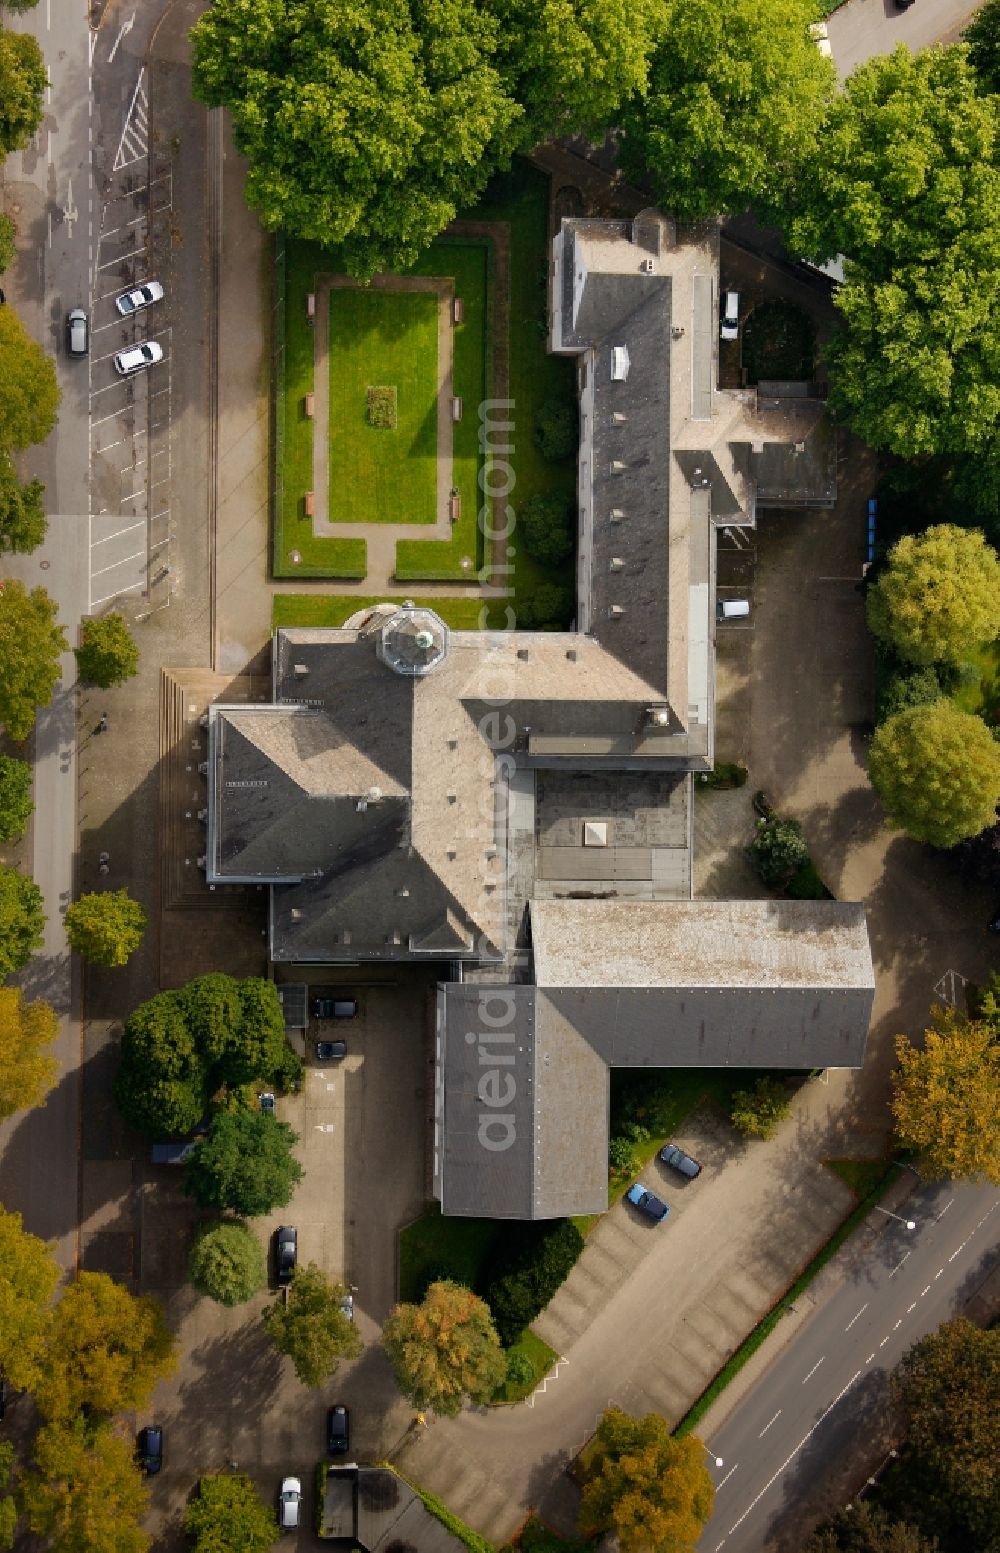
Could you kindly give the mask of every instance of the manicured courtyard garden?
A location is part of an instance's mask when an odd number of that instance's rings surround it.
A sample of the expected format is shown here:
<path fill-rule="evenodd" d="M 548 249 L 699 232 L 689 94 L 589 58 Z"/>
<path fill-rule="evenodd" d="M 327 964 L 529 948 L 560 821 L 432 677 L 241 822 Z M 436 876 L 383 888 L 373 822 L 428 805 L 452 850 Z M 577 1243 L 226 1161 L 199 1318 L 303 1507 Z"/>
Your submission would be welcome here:
<path fill-rule="evenodd" d="M 432 292 L 366 290 L 352 286 L 329 289 L 329 517 L 332 522 L 434 522 L 437 490 L 438 360 L 438 296 Z"/>

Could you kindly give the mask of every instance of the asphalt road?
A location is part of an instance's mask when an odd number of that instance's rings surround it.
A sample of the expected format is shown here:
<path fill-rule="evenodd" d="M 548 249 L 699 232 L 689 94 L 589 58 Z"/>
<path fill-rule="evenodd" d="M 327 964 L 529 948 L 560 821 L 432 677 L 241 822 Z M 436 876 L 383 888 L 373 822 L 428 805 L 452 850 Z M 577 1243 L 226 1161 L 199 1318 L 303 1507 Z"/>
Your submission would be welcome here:
<path fill-rule="evenodd" d="M 877 1428 L 886 1422 L 887 1375 L 915 1341 L 958 1313 L 965 1301 L 1000 1260 L 1000 1194 L 993 1188 L 948 1183 L 919 1188 L 900 1210 L 916 1228 L 885 1214 L 882 1228 L 837 1287 L 726 1421 L 708 1440 L 708 1449 L 724 1463 L 712 1472 L 717 1488 L 714 1514 L 697 1546 L 706 1553 L 751 1553 L 774 1548 L 797 1547 L 815 1512 L 817 1481 L 836 1474 L 838 1461 L 856 1452 L 857 1441 L 871 1440 L 878 1464 Z M 856 1481 L 840 1502 L 846 1502 L 861 1483 Z"/>
<path fill-rule="evenodd" d="M 828 23 L 832 54 L 840 75 L 845 78 L 859 64 L 876 54 L 889 53 L 901 42 L 914 51 L 936 44 L 957 41 L 961 31 L 979 7 L 966 0 L 917 0 L 906 9 L 900 11 L 895 0 L 850 0 L 833 14 Z"/>

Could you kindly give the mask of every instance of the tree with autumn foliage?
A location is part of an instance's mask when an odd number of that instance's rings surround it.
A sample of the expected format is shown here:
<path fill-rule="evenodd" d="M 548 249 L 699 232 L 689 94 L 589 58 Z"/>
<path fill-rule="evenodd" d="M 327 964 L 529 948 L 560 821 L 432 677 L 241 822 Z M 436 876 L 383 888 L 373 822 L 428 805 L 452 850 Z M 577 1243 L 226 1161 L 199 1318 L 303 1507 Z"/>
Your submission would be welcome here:
<path fill-rule="evenodd" d="M 46 1358 L 51 1317 L 50 1310 L 51 1301 L 60 1277 L 60 1271 L 49 1244 L 24 1230 L 20 1214 L 0 1209 L 0 1372 L 16 1390 L 34 1390 Z"/>
<path fill-rule="evenodd" d="M 146 1553 L 151 1540 L 140 1524 L 149 1496 L 131 1443 L 104 1425 L 94 1428 L 85 1418 L 79 1417 L 42 1426 L 32 1445 L 34 1469 L 22 1476 L 18 1489 L 29 1529 L 44 1538 L 50 1553 Z"/>
<path fill-rule="evenodd" d="M 922 1526 L 941 1533 L 946 1548 L 993 1550 L 1000 1516 L 1000 1329 L 984 1330 L 961 1318 L 946 1322 L 910 1348 L 892 1374 L 892 1390 L 905 1415 L 905 1445 L 897 1495 Z"/>
<path fill-rule="evenodd" d="M 704 1446 L 694 1434 L 674 1439 L 666 1420 L 653 1412 L 638 1419 L 613 1406 L 605 1410 L 597 1432 L 585 1453 L 584 1482 L 578 1528 L 588 1537 L 607 1531 L 617 1538 L 622 1553 L 688 1553 L 693 1550 L 712 1512 L 714 1488 L 705 1464 Z"/>
<path fill-rule="evenodd" d="M 921 1050 L 905 1036 L 898 1036 L 895 1048 L 900 1069 L 893 1075 L 891 1107 L 900 1144 L 920 1154 L 924 1172 L 933 1177 L 953 1177 L 985 1181 L 1000 1186 L 1000 1047 L 994 1027 L 985 1020 L 970 1020 L 955 1009 L 936 1007 Z"/>
<path fill-rule="evenodd" d="M 158 1300 L 150 1296 L 134 1296 L 103 1273 L 81 1272 L 65 1291 L 54 1309 L 42 1376 L 34 1388 L 35 1401 L 44 1418 L 53 1422 L 71 1420 L 85 1410 L 91 1418 L 144 1407 L 157 1383 L 176 1368 L 175 1343 Z"/>
<path fill-rule="evenodd" d="M 392 1364 L 400 1390 L 415 1407 L 452 1417 L 458 1414 L 466 1397 L 474 1403 L 487 1403 L 506 1377 L 506 1361 L 488 1305 L 468 1288 L 447 1280 L 430 1284 L 421 1304 L 397 1304 L 383 1327 L 382 1344 Z"/>
<path fill-rule="evenodd" d="M 48 1049 L 58 1036 L 59 1020 L 55 1010 L 41 999 L 25 1003 L 20 987 L 0 986 L 0 1120 L 18 1111 L 40 1105 L 56 1081 L 58 1066 Z"/>

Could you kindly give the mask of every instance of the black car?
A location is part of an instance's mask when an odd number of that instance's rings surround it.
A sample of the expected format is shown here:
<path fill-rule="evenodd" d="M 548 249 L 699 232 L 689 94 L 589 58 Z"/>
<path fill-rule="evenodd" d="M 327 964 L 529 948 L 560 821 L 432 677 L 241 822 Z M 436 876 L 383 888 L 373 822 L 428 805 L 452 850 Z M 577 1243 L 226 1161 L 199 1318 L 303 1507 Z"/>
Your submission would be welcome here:
<path fill-rule="evenodd" d="M 350 1413 L 348 1408 L 342 1404 L 335 1404 L 329 1408 L 327 1416 L 327 1450 L 330 1455 L 346 1454 L 349 1450 L 350 1442 Z"/>
<path fill-rule="evenodd" d="M 137 1457 L 142 1468 L 146 1475 L 154 1475 L 161 1470 L 163 1459 L 163 1431 L 160 1426 L 152 1425 L 142 1428 L 137 1437 Z"/>
<path fill-rule="evenodd" d="M 312 1009 L 314 1019 L 321 1021 L 325 1020 L 354 1018 L 358 1012 L 358 999 L 349 997 L 341 998 L 326 995 L 314 997 Z"/>
<path fill-rule="evenodd" d="M 662 1162 L 670 1166 L 680 1174 L 689 1179 L 695 1179 L 701 1172 L 701 1166 L 694 1159 L 672 1143 L 668 1143 L 660 1151 L 659 1156 Z"/>
<path fill-rule="evenodd" d="M 297 1230 L 290 1226 L 282 1226 L 276 1230 L 276 1277 L 279 1285 L 289 1284 L 294 1276 L 297 1260 Z"/>
<path fill-rule="evenodd" d="M 661 1222 L 667 1218 L 670 1212 L 669 1206 L 653 1192 L 638 1182 L 630 1187 L 626 1193 L 626 1199 L 642 1213 L 657 1222 Z"/>
<path fill-rule="evenodd" d="M 315 1054 L 318 1061 L 328 1061 L 345 1057 L 347 1053 L 347 1043 L 341 1040 L 335 1041 L 316 1041 L 315 1046 Z"/>

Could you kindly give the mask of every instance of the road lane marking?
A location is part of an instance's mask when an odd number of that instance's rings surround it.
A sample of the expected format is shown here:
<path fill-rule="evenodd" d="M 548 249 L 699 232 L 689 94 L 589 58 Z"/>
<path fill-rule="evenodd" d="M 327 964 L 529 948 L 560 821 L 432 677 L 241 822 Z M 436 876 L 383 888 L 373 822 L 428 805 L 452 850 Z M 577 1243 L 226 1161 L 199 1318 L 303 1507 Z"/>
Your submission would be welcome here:
<path fill-rule="evenodd" d="M 862 1373 L 859 1369 L 828 1406 L 817 1421 L 791 1452 L 782 1465 L 772 1476 L 741 1516 L 730 1529 L 729 1536 L 733 1535 L 746 1519 L 774 1483 L 783 1473 L 791 1462 Z"/>
<path fill-rule="evenodd" d="M 824 1356 L 822 1356 L 804 1378 L 801 1384 L 805 1384 L 812 1376 L 824 1361 Z"/>
<path fill-rule="evenodd" d="M 943 1274 L 944 1268 L 942 1267 L 935 1273 L 933 1282 L 938 1280 Z"/>
<path fill-rule="evenodd" d="M 939 1222 L 940 1220 L 952 1205 L 955 1199 L 951 1198 L 945 1205 L 936 1217 L 935 1222 Z"/>
<path fill-rule="evenodd" d="M 921 1292 L 921 1298 L 925 1296 L 929 1291 L 931 1287 L 931 1284 L 928 1284 Z"/>
<path fill-rule="evenodd" d="M 860 1316 L 868 1307 L 869 1302 L 866 1302 L 859 1310 L 851 1320 L 845 1329 L 845 1332 L 850 1330 L 853 1325 Z"/>
<path fill-rule="evenodd" d="M 906 1314 L 911 1313 L 916 1307 L 916 1300 L 908 1307 Z"/>
<path fill-rule="evenodd" d="M 879 1348 L 883 1347 L 889 1340 L 889 1336 L 888 1334 L 880 1341 Z"/>
<path fill-rule="evenodd" d="M 866 1365 L 870 1364 L 876 1356 L 874 1352 L 868 1356 L 865 1362 Z"/>
<path fill-rule="evenodd" d="M 902 1319 L 901 1317 L 895 1324 L 892 1331 L 896 1331 L 902 1324 Z"/>
<path fill-rule="evenodd" d="M 736 1471 L 738 1466 L 737 1462 L 715 1488 L 717 1494 L 728 1481 Z"/>
<path fill-rule="evenodd" d="M 758 1438 L 763 1438 L 763 1437 L 773 1424 L 781 1415 L 781 1410 L 779 1409 L 768 1423 L 760 1432 Z"/>
<path fill-rule="evenodd" d="M 897 1265 L 892 1270 L 889 1276 L 892 1277 L 903 1265 L 911 1253 L 908 1250 Z"/>
<path fill-rule="evenodd" d="M 949 1264 L 954 1261 L 964 1248 L 964 1243 L 950 1255 L 948 1259 Z"/>

